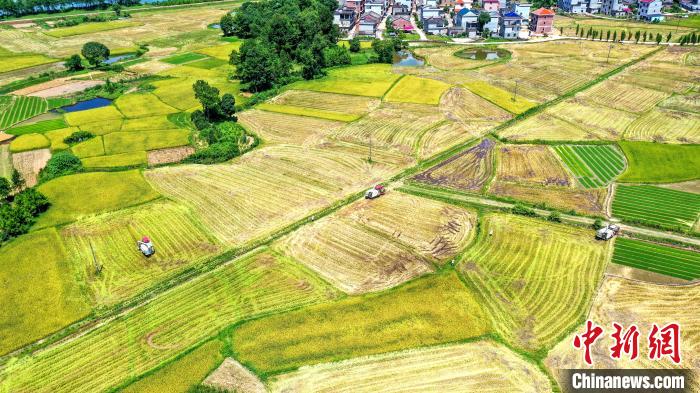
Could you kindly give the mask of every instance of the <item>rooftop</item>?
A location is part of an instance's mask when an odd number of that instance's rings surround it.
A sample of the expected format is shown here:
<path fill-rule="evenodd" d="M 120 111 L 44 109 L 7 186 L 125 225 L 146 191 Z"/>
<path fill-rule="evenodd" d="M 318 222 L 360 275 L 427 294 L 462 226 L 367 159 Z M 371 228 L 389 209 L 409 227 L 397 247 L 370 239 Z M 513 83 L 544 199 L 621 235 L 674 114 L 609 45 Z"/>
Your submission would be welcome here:
<path fill-rule="evenodd" d="M 536 10 L 531 13 L 540 16 L 553 16 L 556 14 L 552 10 L 544 8 L 540 8 Z"/>

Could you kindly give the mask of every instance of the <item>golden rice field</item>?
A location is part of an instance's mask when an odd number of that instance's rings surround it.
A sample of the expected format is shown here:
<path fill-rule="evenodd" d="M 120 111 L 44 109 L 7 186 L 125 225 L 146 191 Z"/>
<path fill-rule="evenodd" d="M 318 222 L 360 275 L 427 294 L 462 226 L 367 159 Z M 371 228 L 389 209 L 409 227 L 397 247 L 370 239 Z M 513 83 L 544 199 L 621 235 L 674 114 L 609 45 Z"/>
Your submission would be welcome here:
<path fill-rule="evenodd" d="M 273 146 L 251 152 L 235 160 L 233 164 L 206 165 L 194 165 L 158 168 L 145 173 L 146 178 L 155 188 L 168 197 L 182 203 L 197 213 L 206 227 L 222 242 L 228 244 L 238 244 L 262 237 L 311 213 L 324 207 L 358 189 L 368 187 L 397 169 L 397 163 L 376 161 L 369 165 L 363 153 L 335 151 L 329 148 L 305 148 L 286 146 Z"/>
<path fill-rule="evenodd" d="M 119 97 L 114 103 L 118 110 L 127 118 L 131 118 L 148 117 L 160 115 L 165 115 L 178 112 L 178 110 L 160 101 L 156 95 L 149 93 L 142 93 L 140 94 L 127 94 Z"/>
<path fill-rule="evenodd" d="M 485 186 L 492 175 L 494 168 L 495 143 L 492 139 L 485 138 L 478 144 L 463 152 L 450 158 L 435 166 L 413 177 L 414 180 L 427 184 L 452 188 L 464 191 L 475 192 L 479 192 Z"/>
<path fill-rule="evenodd" d="M 222 247 L 203 227 L 187 209 L 169 201 L 156 201 L 147 204 L 82 220 L 61 229 L 60 233 L 67 250 L 67 255 L 76 277 L 83 277 L 93 303 L 97 305 L 109 305 L 129 298 L 171 275 L 186 268 L 194 266 L 205 258 L 221 252 Z M 144 258 L 135 245 L 143 236 L 148 236 L 156 246 L 156 254 L 149 258 Z M 95 264 L 102 266 L 101 272 L 96 275 Z"/>
<path fill-rule="evenodd" d="M 549 207 L 565 211 L 573 210 L 579 213 L 584 213 L 590 215 L 603 215 L 605 212 L 605 200 L 607 193 L 606 188 L 586 189 L 572 188 L 569 186 L 549 186 L 545 187 L 532 185 L 515 183 L 496 180 L 490 186 L 488 190 L 489 194 L 505 198 L 523 201 L 533 204 L 545 204 Z"/>
<path fill-rule="evenodd" d="M 258 110 L 255 109 L 242 112 L 238 115 L 239 121 L 246 129 L 251 131 L 267 143 L 280 143 L 307 146 L 312 146 L 320 143 L 334 131 L 343 126 L 343 122 L 335 121 L 324 119 Z"/>
<path fill-rule="evenodd" d="M 399 102 L 420 104 L 435 105 L 439 103 L 444 92 L 451 86 L 441 81 L 408 75 L 398 81 L 385 96 L 384 100 L 390 102 Z"/>
<path fill-rule="evenodd" d="M 612 339 L 608 336 L 597 341 L 591 348 L 591 355 L 595 368 L 678 368 L 667 359 L 661 360 L 651 360 L 647 357 L 648 347 L 647 337 L 654 322 L 660 327 L 671 322 L 679 323 L 681 327 L 681 368 L 694 369 L 695 381 L 692 386 L 691 391 L 699 389 L 697 366 L 700 361 L 700 319 L 697 313 L 688 312 L 700 299 L 700 287 L 697 283 L 685 285 L 670 285 L 654 284 L 607 275 L 592 305 L 589 318 L 604 328 L 606 333 L 615 332 L 611 323 L 616 322 L 627 328 L 632 324 L 636 324 L 640 330 L 639 343 L 639 356 L 635 361 L 631 361 L 623 355 L 622 359 L 611 360 L 609 347 L 613 344 Z M 561 381 L 561 369 L 584 367 L 582 352 L 573 349 L 573 334 L 566 336 L 549 354 L 545 361 L 547 368 Z M 579 325 L 575 333 L 583 333 L 584 325 Z"/>
<path fill-rule="evenodd" d="M 518 348 L 531 352 L 540 353 L 561 340 L 562 336 L 581 321 L 586 314 L 610 254 L 612 245 L 596 242 L 587 230 L 520 216 L 493 213 L 484 216 L 476 243 L 463 256 L 458 268 L 470 286 L 479 296 L 483 305 L 487 308 L 494 327 L 506 341 Z"/>
<path fill-rule="evenodd" d="M 546 111 L 528 118 L 502 130 L 498 131 L 498 135 L 503 138 L 516 141 L 533 141 L 537 140 L 558 141 L 593 140 L 599 139 L 589 130 L 580 128 L 577 124 L 560 119 Z"/>
<path fill-rule="evenodd" d="M 329 111 L 338 111 L 350 114 L 361 115 L 379 107 L 380 100 L 372 98 L 353 95 L 308 91 L 296 90 L 288 90 L 271 99 L 271 103 L 294 106 Z"/>
<path fill-rule="evenodd" d="M 17 392 L 100 392 L 108 390 L 155 367 L 191 347 L 216 334 L 224 328 L 239 321 L 273 312 L 280 312 L 320 302 L 335 297 L 335 292 L 326 284 L 298 265 L 265 252 L 242 258 L 185 283 L 101 326 L 96 327 L 87 333 L 56 345 L 39 353 L 12 358 L 0 372 L 0 391 Z"/>
<path fill-rule="evenodd" d="M 468 343 L 415 349 L 370 356 L 332 363 L 325 363 L 303 368 L 297 371 L 273 377 L 269 383 L 271 392 L 312 391 L 321 393 L 360 392 L 376 392 L 387 393 L 412 391 L 433 392 L 464 391 L 497 393 L 506 392 L 551 392 L 550 382 L 537 366 L 525 360 L 503 346 L 487 340 Z"/>
<path fill-rule="evenodd" d="M 376 201 L 361 201 L 346 207 L 338 213 L 303 227 L 281 240 L 274 248 L 278 251 L 290 256 L 307 266 L 346 293 L 354 294 L 381 290 L 395 286 L 414 277 L 434 271 L 433 262 L 437 262 L 455 255 L 463 248 L 471 237 L 475 216 L 466 210 L 452 207 L 446 204 L 394 192 L 390 192 Z M 406 211 L 412 211 L 411 217 L 402 217 Z M 413 228 L 409 233 L 404 233 L 405 228 Z"/>
<path fill-rule="evenodd" d="M 391 65 L 385 64 L 369 64 L 359 66 L 333 69 L 328 71 L 328 75 L 323 78 L 314 80 L 296 82 L 289 86 L 293 89 L 354 95 L 380 98 L 391 88 L 394 83 L 401 76 L 391 72 Z"/>
<path fill-rule="evenodd" d="M 448 119 L 468 123 L 475 121 L 487 121 L 492 122 L 509 120 L 512 116 L 509 112 L 471 92 L 470 90 L 463 88 L 452 88 L 443 95 L 440 104 L 440 108 Z"/>
<path fill-rule="evenodd" d="M 496 179 L 503 181 L 516 182 L 529 184 L 567 186 L 573 184 L 571 177 L 556 156 L 548 146 L 540 145 L 502 145 L 497 148 L 496 166 Z"/>
<path fill-rule="evenodd" d="M 639 118 L 629 126 L 624 135 L 626 140 L 653 141 L 671 143 L 700 143 L 700 114 L 686 112 L 656 109 Z"/>

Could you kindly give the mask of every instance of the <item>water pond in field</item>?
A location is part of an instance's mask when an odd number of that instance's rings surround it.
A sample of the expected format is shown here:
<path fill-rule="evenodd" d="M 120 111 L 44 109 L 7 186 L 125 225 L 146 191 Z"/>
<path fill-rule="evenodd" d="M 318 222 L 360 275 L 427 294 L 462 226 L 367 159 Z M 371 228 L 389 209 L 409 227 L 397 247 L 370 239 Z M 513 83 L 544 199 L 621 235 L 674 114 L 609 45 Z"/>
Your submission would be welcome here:
<path fill-rule="evenodd" d="M 112 100 L 98 97 L 88 100 L 79 102 L 75 104 L 59 108 L 60 111 L 65 112 L 74 112 L 103 107 L 110 105 L 112 102 Z"/>
<path fill-rule="evenodd" d="M 510 57 L 510 53 L 506 50 L 502 49 L 489 49 L 479 48 L 477 49 L 466 49 L 456 52 L 455 56 L 466 59 L 477 60 L 496 60 L 505 59 Z"/>
<path fill-rule="evenodd" d="M 393 65 L 398 66 L 423 66 L 425 62 L 423 60 L 415 58 L 413 54 L 409 51 L 400 50 L 396 53 L 393 58 Z"/>
<path fill-rule="evenodd" d="M 125 54 L 123 55 L 113 56 L 104 61 L 104 64 L 113 64 L 122 60 L 130 59 L 135 57 L 135 55 L 133 54 Z"/>

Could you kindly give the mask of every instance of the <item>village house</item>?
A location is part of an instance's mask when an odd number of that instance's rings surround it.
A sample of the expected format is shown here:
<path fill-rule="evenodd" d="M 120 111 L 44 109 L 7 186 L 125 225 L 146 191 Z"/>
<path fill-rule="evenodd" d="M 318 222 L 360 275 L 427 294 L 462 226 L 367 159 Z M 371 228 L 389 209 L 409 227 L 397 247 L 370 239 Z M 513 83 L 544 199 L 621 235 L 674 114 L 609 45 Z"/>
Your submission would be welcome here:
<path fill-rule="evenodd" d="M 498 33 L 499 22 L 500 18 L 500 13 L 497 11 L 491 11 L 489 14 L 491 18 L 489 22 L 484 25 L 483 28 L 484 31 L 488 29 L 489 33 L 494 35 Z"/>
<path fill-rule="evenodd" d="M 411 23 L 410 19 L 410 15 L 401 15 L 392 19 L 392 26 L 395 30 L 404 32 L 408 33 L 412 33 L 414 29 Z"/>
<path fill-rule="evenodd" d="M 425 6 L 421 8 L 421 20 L 425 20 L 431 18 L 442 18 L 443 12 L 444 14 L 443 10 L 435 7 L 425 7 Z"/>
<path fill-rule="evenodd" d="M 441 17 L 430 17 L 423 20 L 424 31 L 429 34 L 439 35 L 443 35 L 447 34 L 447 23 L 445 19 Z"/>
<path fill-rule="evenodd" d="M 482 0 L 483 10 L 487 12 L 494 11 L 498 11 L 500 7 L 500 1 L 498 0 Z"/>
<path fill-rule="evenodd" d="M 523 26 L 527 26 L 529 23 L 530 15 L 530 11 L 532 4 L 527 2 L 511 2 L 508 10 L 516 13 L 520 15 L 522 19 Z"/>
<path fill-rule="evenodd" d="M 621 0 L 602 0 L 601 7 L 601 13 L 612 16 L 616 17 L 621 16 L 625 14 L 624 9 L 624 5 Z"/>
<path fill-rule="evenodd" d="M 686 9 L 690 11 L 696 12 L 700 12 L 700 0 L 688 0 L 684 1 L 681 1 L 681 6 Z"/>
<path fill-rule="evenodd" d="M 386 6 L 384 0 L 366 0 L 365 5 L 365 12 L 367 13 L 372 12 L 379 15 L 383 17 L 385 13 L 386 9 Z"/>
<path fill-rule="evenodd" d="M 349 8 L 354 10 L 355 11 L 356 19 L 359 19 L 359 16 L 363 14 L 365 10 L 364 9 L 364 0 L 345 0 L 344 5 L 343 3 L 344 8 Z"/>
<path fill-rule="evenodd" d="M 578 14 L 586 12 L 591 13 L 599 13 L 601 8 L 601 0 L 558 0 L 557 5 L 561 10 L 570 13 Z"/>
<path fill-rule="evenodd" d="M 334 19 L 333 23 L 338 26 L 340 32 L 345 33 L 349 31 L 354 27 L 357 20 L 356 13 L 354 9 L 345 7 L 335 10 L 334 15 Z"/>
<path fill-rule="evenodd" d="M 370 11 L 362 15 L 359 21 L 358 30 L 358 34 L 363 35 L 372 35 L 372 36 L 376 34 L 377 26 L 381 22 L 382 18 L 379 14 Z"/>
<path fill-rule="evenodd" d="M 638 5 L 638 18 L 644 20 L 651 22 L 656 21 L 662 21 L 664 17 L 661 11 L 662 7 L 662 3 L 661 0 L 639 0 Z"/>
<path fill-rule="evenodd" d="M 403 15 L 410 15 L 411 11 L 410 7 L 402 4 L 394 4 L 391 9 L 392 18 L 393 17 Z"/>
<path fill-rule="evenodd" d="M 498 35 L 503 38 L 512 39 L 517 39 L 521 28 L 522 19 L 519 14 L 511 11 L 501 15 L 499 22 L 499 28 Z"/>
<path fill-rule="evenodd" d="M 413 1 L 411 0 L 395 0 L 393 4 L 394 9 L 395 8 L 397 7 L 402 8 L 404 7 L 409 9 L 409 11 L 410 11 L 413 5 Z"/>
<path fill-rule="evenodd" d="M 463 33 L 469 38 L 475 38 L 478 33 L 478 21 L 479 11 L 464 8 L 458 12 L 455 16 L 455 26 L 457 33 Z"/>
<path fill-rule="evenodd" d="M 552 30 L 553 26 L 554 18 L 555 14 L 552 10 L 544 8 L 540 8 L 531 13 L 531 18 L 529 26 L 530 31 L 535 34 L 550 34 Z"/>

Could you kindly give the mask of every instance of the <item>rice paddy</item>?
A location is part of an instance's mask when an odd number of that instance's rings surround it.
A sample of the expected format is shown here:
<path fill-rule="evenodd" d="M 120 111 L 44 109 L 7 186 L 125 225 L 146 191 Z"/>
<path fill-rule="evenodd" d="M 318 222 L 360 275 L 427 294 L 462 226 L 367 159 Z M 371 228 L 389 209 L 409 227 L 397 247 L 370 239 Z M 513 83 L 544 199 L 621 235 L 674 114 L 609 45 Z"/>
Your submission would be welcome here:
<path fill-rule="evenodd" d="M 74 26 L 68 27 L 54 28 L 46 31 L 43 33 L 52 37 L 59 38 L 95 33 L 96 32 L 107 31 L 132 27 L 141 26 L 141 23 L 137 22 L 121 21 L 109 21 L 105 22 L 84 23 Z"/>
<path fill-rule="evenodd" d="M 642 241 L 620 238 L 615 241 L 615 249 L 612 261 L 614 263 L 650 271 L 687 280 L 692 280 L 700 278 L 700 253 L 689 250 L 685 250 Z"/>
<path fill-rule="evenodd" d="M 15 124 L 43 113 L 47 110 L 48 106 L 45 99 L 36 97 L 14 96 L 0 96 L 0 129 L 5 129 Z"/>
<path fill-rule="evenodd" d="M 484 139 L 480 143 L 458 155 L 457 155 L 426 171 L 415 176 L 415 180 L 423 183 L 457 189 L 462 191 L 479 192 L 487 183 L 493 173 L 495 143 L 490 139 Z"/>
<path fill-rule="evenodd" d="M 334 69 L 329 71 L 327 76 L 318 80 L 296 82 L 290 86 L 294 89 L 355 95 L 373 97 L 381 97 L 391 88 L 394 83 L 401 75 L 391 73 L 391 66 L 383 64 L 371 64 L 346 68 Z"/>
<path fill-rule="evenodd" d="M 510 92 L 496 86 L 481 81 L 467 82 L 464 85 L 467 89 L 496 105 L 514 114 L 520 114 L 536 106 L 537 104 L 526 99 L 521 96 L 517 96 L 515 92 Z"/>
<path fill-rule="evenodd" d="M 625 162 L 624 157 L 618 149 L 611 145 L 558 145 L 553 148 L 580 184 L 585 188 L 590 188 L 603 187 L 607 185 L 624 171 L 625 167 Z"/>
<path fill-rule="evenodd" d="M 646 142 L 635 142 L 621 141 L 619 145 L 627 158 L 628 167 L 619 180 L 623 182 L 658 183 L 668 183 L 685 181 L 700 178 L 696 168 L 700 167 L 700 145 L 685 145 L 665 144 Z"/>
<path fill-rule="evenodd" d="M 450 88 L 450 85 L 440 81 L 408 75 L 399 80 L 386 95 L 384 99 L 390 102 L 401 102 L 421 104 L 436 105 L 440 102 L 440 99 L 444 92 Z"/>
<path fill-rule="evenodd" d="M 20 135 L 32 133 L 44 133 L 48 131 L 65 128 L 68 126 L 62 118 L 40 121 L 36 123 L 19 126 L 16 126 L 6 130 L 5 132 L 12 135 Z"/>
<path fill-rule="evenodd" d="M 665 228 L 687 231 L 693 227 L 700 214 L 700 195 L 671 189 L 644 185 L 635 186 L 619 185 L 616 190 L 612 206 L 613 215 L 627 222 L 661 226 Z"/>
<path fill-rule="evenodd" d="M 50 140 L 45 136 L 41 134 L 26 134 L 20 136 L 12 141 L 10 147 L 11 152 L 16 153 L 33 150 L 45 148 L 49 147 L 51 144 Z"/>

